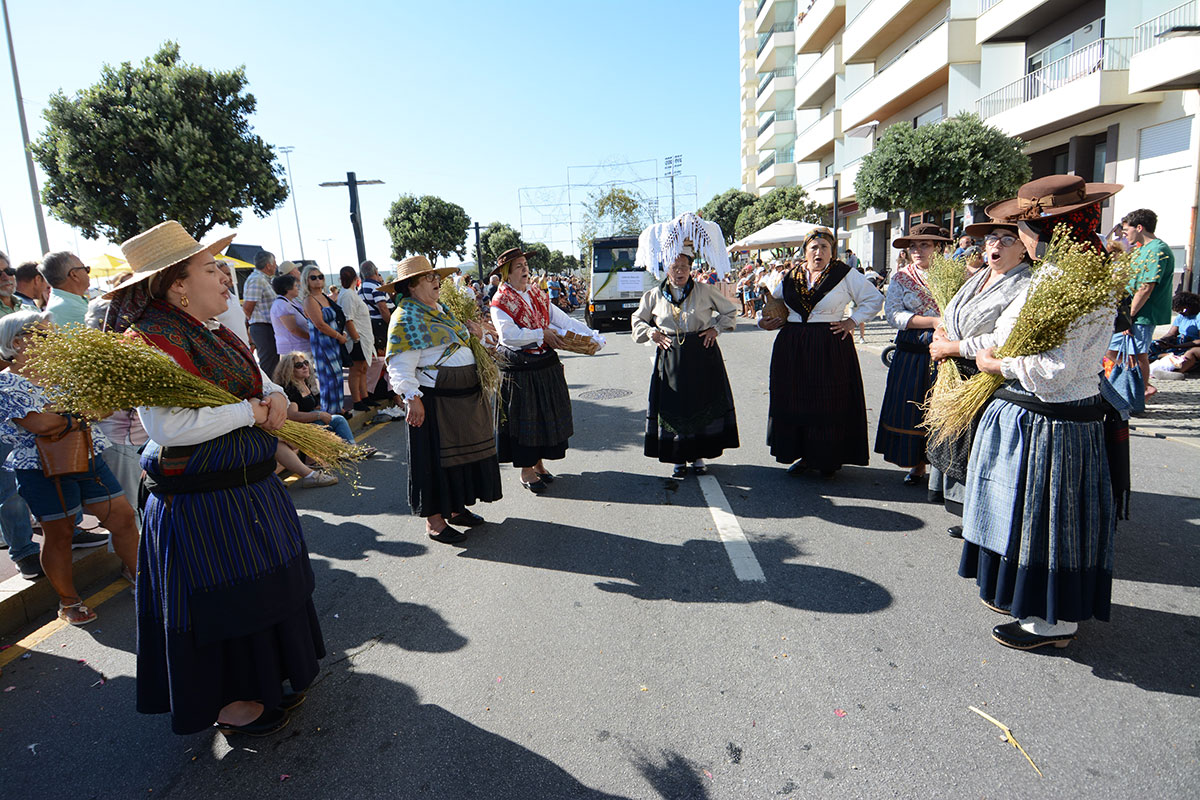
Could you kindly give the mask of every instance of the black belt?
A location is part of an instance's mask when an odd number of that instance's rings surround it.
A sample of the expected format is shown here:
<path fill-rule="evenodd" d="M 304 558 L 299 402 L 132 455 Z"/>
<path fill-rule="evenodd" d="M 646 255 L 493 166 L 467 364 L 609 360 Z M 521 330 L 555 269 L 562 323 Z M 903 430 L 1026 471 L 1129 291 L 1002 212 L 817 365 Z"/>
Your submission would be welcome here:
<path fill-rule="evenodd" d="M 167 475 L 154 475 L 147 472 L 144 479 L 146 489 L 157 496 L 162 496 L 216 491 L 245 486 L 259 482 L 273 475 L 276 467 L 276 462 L 273 458 L 262 462 L 232 469 L 191 474 Z"/>
<path fill-rule="evenodd" d="M 929 345 L 920 342 L 896 341 L 894 345 L 896 351 L 924 355 L 930 354 Z"/>
<path fill-rule="evenodd" d="M 1005 387 L 1001 387 L 993 394 L 994 398 L 1000 399 L 1053 420 L 1076 422 L 1098 422 L 1104 419 L 1105 405 L 1097 399 L 1092 405 L 1082 406 L 1066 403 L 1046 403 L 1027 395 L 1016 393 Z"/>

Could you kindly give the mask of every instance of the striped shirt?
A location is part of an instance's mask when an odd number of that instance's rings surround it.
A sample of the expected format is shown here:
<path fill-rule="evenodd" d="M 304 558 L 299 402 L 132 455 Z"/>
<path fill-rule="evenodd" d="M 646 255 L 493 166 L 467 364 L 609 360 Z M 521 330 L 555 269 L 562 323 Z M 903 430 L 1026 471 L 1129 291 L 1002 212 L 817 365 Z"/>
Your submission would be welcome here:
<path fill-rule="evenodd" d="M 381 301 L 388 305 L 389 295 L 380 289 L 381 283 L 374 279 L 363 279 L 359 291 L 360 295 L 366 303 L 372 320 L 381 320 L 384 318 L 381 314 L 377 304 Z"/>

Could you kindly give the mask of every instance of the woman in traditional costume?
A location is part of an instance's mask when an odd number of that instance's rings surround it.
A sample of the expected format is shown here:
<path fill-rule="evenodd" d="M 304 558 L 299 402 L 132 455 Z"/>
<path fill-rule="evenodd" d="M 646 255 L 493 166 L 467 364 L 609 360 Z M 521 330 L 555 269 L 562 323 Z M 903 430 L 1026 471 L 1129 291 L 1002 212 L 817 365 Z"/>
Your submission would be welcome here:
<path fill-rule="evenodd" d="M 843 464 L 867 465 L 869 460 L 866 414 L 861 373 L 852 335 L 856 328 L 879 313 L 884 298 L 862 274 L 833 258 L 834 234 L 827 228 L 816 228 L 806 236 L 803 247 L 805 262 L 780 276 L 771 287 L 771 296 L 786 303 L 787 318 L 760 315 L 758 325 L 765 330 L 781 330 L 774 343 L 770 368 L 770 394 L 767 442 L 777 462 L 791 464 L 787 472 L 796 475 L 811 467 L 830 479 Z M 851 303 L 855 310 L 847 317 L 845 311 Z"/>
<path fill-rule="evenodd" d="M 1100 365 L 1110 338 L 1114 309 L 1102 308 L 1078 318 L 1068 329 L 1063 344 L 1034 355 L 996 358 L 993 347 L 985 347 L 974 356 L 979 370 L 1007 378 L 980 417 L 970 453 L 963 522 L 964 543 L 959 575 L 976 580 L 984 604 L 1017 620 L 993 627 L 992 635 L 1000 644 L 1020 650 L 1049 645 L 1064 647 L 1074 639 L 1080 620 L 1109 618 L 1117 505 L 1109 463 L 1119 463 L 1117 448 L 1106 442 L 1105 417 L 1113 415 L 1111 387 L 1099 377 Z M 1025 249 L 1040 257 L 1056 231 L 1064 228 L 1071 239 L 1103 252 L 1100 236 L 1101 202 L 1123 188 L 1115 184 L 1087 184 L 1079 177 L 1054 175 L 1025 184 L 1014 198 L 987 207 L 989 217 L 1016 222 Z M 996 320 L 995 341 L 1006 341 L 1025 303 L 1041 281 L 1054 281 L 1059 269 L 1043 263 L 1025 289 Z"/>
<path fill-rule="evenodd" d="M 215 724 L 223 731 L 265 736 L 283 727 L 317 673 L 325 651 L 312 596 L 314 581 L 304 537 L 291 499 L 275 472 L 277 439 L 268 432 L 284 425 L 288 403 L 283 389 L 272 383 L 256 364 L 247 346 L 227 328 L 205 324 L 227 308 L 228 292 L 214 258 L 234 237 L 229 236 L 209 245 L 198 244 L 177 222 L 167 221 L 121 244 L 135 276 L 112 292 L 106 328 L 132 331 L 189 371 L 242 399 L 226 406 L 194 409 L 143 407 L 137 411 L 150 437 L 141 461 L 149 494 L 145 509 L 136 586 L 138 648 L 136 705 L 141 713 L 171 713 L 174 733 L 191 734 Z"/>
<path fill-rule="evenodd" d="M 499 422 L 496 439 L 499 461 L 521 468 L 521 484 L 534 493 L 541 493 L 555 480 L 543 461 L 564 459 L 573 427 L 572 409 L 562 364 L 555 350 L 564 346 L 564 336 L 569 332 L 592 339 L 603 347 L 604 337 L 568 316 L 550 302 L 545 292 L 530 280 L 527 256 L 519 247 L 501 253 L 492 274 L 500 276 L 502 282 L 491 302 L 491 318 L 499 339 L 496 355 L 502 378 L 499 400 Z"/>
<path fill-rule="evenodd" d="M 502 497 L 490 400 L 483 395 L 469 336 L 480 334 L 478 323 L 457 321 L 439 301 L 440 281 L 455 268 L 435 269 L 425 256 L 409 256 L 399 264 L 394 286 L 399 300 L 389 327 L 386 360 L 390 382 L 407 407 L 409 500 L 412 513 L 425 518 L 427 535 L 434 541 L 451 544 L 463 541 L 467 534 L 453 526 L 473 527 L 486 521 L 466 508 L 478 501 L 493 502 Z"/>
<path fill-rule="evenodd" d="M 733 330 L 737 307 L 714 286 L 694 281 L 689 274 L 696 254 L 691 242 L 685 242 L 662 283 L 645 293 L 632 319 L 633 341 L 640 343 L 652 342 L 656 346 L 654 370 L 650 381 L 644 455 L 675 466 L 673 477 L 682 478 L 688 474 L 688 463 L 696 475 L 707 474 L 704 459 L 714 458 L 739 444 L 733 397 L 717 339 L 720 330 Z"/>
<path fill-rule="evenodd" d="M 884 309 L 887 322 L 897 330 L 894 355 L 888 373 L 874 450 L 888 462 L 910 469 L 903 482 L 907 485 L 915 485 L 924 481 L 926 474 L 925 433 L 920 427 L 924 419 L 920 407 L 926 400 L 932 384 L 929 345 L 940 319 L 938 308 L 930 292 L 926 277 L 933 255 L 952 240 L 947 230 L 932 223 L 922 223 L 913 227 L 909 234 L 895 240 L 892 247 L 907 251 L 912 263 L 897 270 L 888 289 Z"/>
<path fill-rule="evenodd" d="M 964 380 L 979 372 L 974 356 L 982 349 L 1000 345 L 995 332 L 996 321 L 1018 296 L 1023 298 L 1030 278 L 1032 261 L 1013 223 L 985 222 L 966 226 L 963 235 L 984 240 L 986 268 L 973 274 L 947 305 L 940 326 L 935 329 L 930 349 L 931 356 L 937 363 L 950 358 Z M 959 436 L 927 445 L 927 456 L 930 463 L 929 492 L 931 501 L 943 503 L 948 511 L 961 518 L 965 496 L 966 471 L 975 424 Z M 947 531 L 953 537 L 962 538 L 962 525 L 953 525 Z"/>

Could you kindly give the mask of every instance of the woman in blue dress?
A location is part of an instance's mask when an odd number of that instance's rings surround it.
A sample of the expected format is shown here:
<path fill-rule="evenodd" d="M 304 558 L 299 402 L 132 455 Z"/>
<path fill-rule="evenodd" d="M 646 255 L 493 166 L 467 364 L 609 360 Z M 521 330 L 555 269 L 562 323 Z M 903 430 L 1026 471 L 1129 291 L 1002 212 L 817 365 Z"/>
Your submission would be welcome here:
<path fill-rule="evenodd" d="M 345 407 L 342 353 L 342 346 L 351 338 L 357 339 L 357 333 L 353 321 L 347 320 L 339 305 L 325 293 L 325 277 L 317 266 L 311 265 L 303 270 L 301 277 L 301 297 L 309 323 L 311 349 L 316 363 L 322 410 L 331 414 L 339 414 L 348 419 L 352 416 L 352 408 Z"/>

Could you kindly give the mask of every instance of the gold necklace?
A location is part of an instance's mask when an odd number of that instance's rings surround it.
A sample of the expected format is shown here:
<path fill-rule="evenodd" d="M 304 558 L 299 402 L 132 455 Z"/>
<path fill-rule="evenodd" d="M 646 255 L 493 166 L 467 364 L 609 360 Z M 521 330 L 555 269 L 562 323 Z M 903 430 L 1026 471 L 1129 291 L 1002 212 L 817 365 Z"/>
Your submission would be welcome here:
<path fill-rule="evenodd" d="M 675 324 L 675 331 L 674 335 L 677 343 L 682 347 L 686 334 L 683 328 L 687 315 L 683 308 L 689 298 L 685 296 L 677 307 L 673 301 L 673 292 L 671 291 L 674 287 L 668 289 L 671 294 L 671 298 L 669 304 Z"/>

